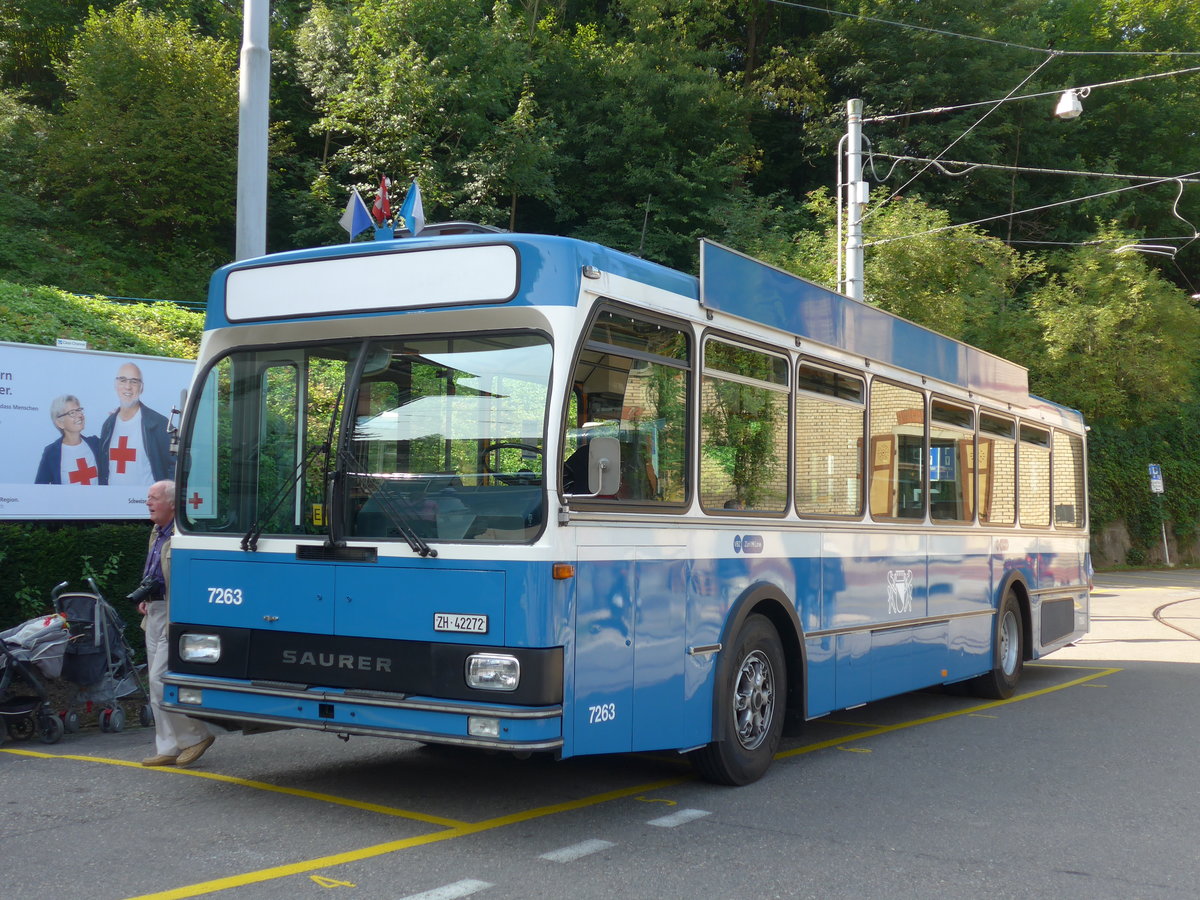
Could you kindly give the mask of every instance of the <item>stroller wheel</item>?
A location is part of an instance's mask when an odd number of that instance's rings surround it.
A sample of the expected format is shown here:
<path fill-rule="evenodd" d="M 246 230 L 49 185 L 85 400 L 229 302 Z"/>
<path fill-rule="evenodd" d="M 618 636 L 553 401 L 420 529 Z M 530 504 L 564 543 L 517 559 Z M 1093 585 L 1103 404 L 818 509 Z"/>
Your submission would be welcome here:
<path fill-rule="evenodd" d="M 66 733 L 77 733 L 80 729 L 80 721 L 78 712 L 74 710 L 68 710 L 61 714 L 62 722 Z"/>
<path fill-rule="evenodd" d="M 152 707 L 148 704 L 144 704 L 139 711 L 139 722 L 142 727 L 151 727 L 154 723 L 154 716 Z"/>
<path fill-rule="evenodd" d="M 38 723 L 38 736 L 42 743 L 49 744 L 57 743 L 63 737 L 65 729 L 63 721 L 51 711 L 39 716 Z"/>
<path fill-rule="evenodd" d="M 111 711 L 108 720 L 109 731 L 115 733 L 123 731 L 126 721 L 126 715 L 122 706 L 116 706 Z"/>
<path fill-rule="evenodd" d="M 32 715 L 23 715 L 5 719 L 9 736 L 15 741 L 27 741 L 32 737 L 36 730 L 34 720 Z"/>
<path fill-rule="evenodd" d="M 110 707 L 106 707 L 101 709 L 98 715 L 98 724 L 101 731 L 106 733 L 112 731 L 111 723 L 114 709 Z"/>

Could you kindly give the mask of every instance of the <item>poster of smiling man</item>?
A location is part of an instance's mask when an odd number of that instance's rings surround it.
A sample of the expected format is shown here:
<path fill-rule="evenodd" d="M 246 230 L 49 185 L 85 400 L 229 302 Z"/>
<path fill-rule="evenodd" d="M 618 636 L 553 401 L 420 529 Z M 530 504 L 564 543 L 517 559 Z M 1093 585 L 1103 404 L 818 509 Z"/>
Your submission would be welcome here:
<path fill-rule="evenodd" d="M 106 519 L 145 518 L 146 488 L 158 480 L 175 477 L 176 462 L 168 426 L 178 426 L 181 394 L 189 385 L 195 363 L 187 360 L 0 342 L 0 519 Z"/>

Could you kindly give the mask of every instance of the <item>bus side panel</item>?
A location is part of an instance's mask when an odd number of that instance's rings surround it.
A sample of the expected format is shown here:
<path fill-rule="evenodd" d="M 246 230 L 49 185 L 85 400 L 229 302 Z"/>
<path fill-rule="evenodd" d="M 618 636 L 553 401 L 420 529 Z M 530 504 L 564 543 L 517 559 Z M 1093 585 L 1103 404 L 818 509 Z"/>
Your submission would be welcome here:
<path fill-rule="evenodd" d="M 636 595 L 636 566 L 633 549 L 607 545 L 594 546 L 581 544 L 578 549 L 575 643 L 574 695 L 572 703 L 564 713 L 571 715 L 574 739 L 569 752 L 573 755 L 630 751 L 632 744 L 634 648 L 634 599 Z"/>
<path fill-rule="evenodd" d="M 991 568 L 991 538 L 987 535 L 965 533 L 960 535 L 934 535 L 930 537 L 929 588 L 929 617 L 946 616 L 950 618 L 945 628 L 945 642 L 938 648 L 931 642 L 923 642 L 923 648 L 929 652 L 922 664 L 930 681 L 957 681 L 986 671 L 991 665 L 990 647 L 993 628 L 994 590 Z"/>
<path fill-rule="evenodd" d="M 1084 535 L 1045 537 L 1040 540 L 1038 550 L 1040 582 L 1038 588 L 1049 593 L 1034 597 L 1032 613 L 1033 654 L 1036 658 L 1082 636 L 1090 627 L 1087 564 L 1087 544 Z"/>
<path fill-rule="evenodd" d="M 927 535 L 918 534 L 830 534 L 825 535 L 822 548 L 823 560 L 840 562 L 844 579 L 823 585 L 823 608 L 832 611 L 832 628 L 856 630 L 838 635 L 836 703 L 841 708 L 909 690 L 914 686 L 914 633 L 905 621 L 925 616 L 928 608 Z M 836 567 L 825 567 L 832 577 Z"/>
<path fill-rule="evenodd" d="M 823 715 L 836 708 L 836 638 L 830 634 L 806 639 L 806 668 L 805 673 L 806 711 L 809 718 Z"/>
<path fill-rule="evenodd" d="M 636 550 L 636 574 L 633 727 L 632 750 L 647 750 L 681 746 L 687 741 L 682 736 L 685 719 L 684 696 L 685 627 L 687 592 L 691 566 L 684 546 L 640 547 Z"/>

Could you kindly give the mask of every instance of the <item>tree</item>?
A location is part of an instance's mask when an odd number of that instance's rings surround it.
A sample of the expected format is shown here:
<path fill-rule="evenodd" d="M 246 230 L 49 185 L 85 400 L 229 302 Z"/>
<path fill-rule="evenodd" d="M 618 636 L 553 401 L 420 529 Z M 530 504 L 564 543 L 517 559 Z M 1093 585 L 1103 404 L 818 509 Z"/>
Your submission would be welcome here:
<path fill-rule="evenodd" d="M 1192 396 L 1193 376 L 1200 358 L 1200 313 L 1183 292 L 1163 278 L 1138 253 L 1114 253 L 1109 244 L 1066 251 L 1058 257 L 1054 278 L 1030 296 L 1031 309 L 1043 331 L 1044 355 L 1032 366 L 1033 388 L 1082 411 L 1088 419 L 1129 427 L 1171 417 Z M 1100 233 L 1107 239 L 1120 234 L 1111 226 Z"/>
<path fill-rule="evenodd" d="M 67 198 L 78 219 L 126 229 L 141 242 L 159 244 L 187 241 L 209 251 L 228 242 L 233 221 L 237 126 L 237 86 L 232 48 L 226 43 L 198 36 L 188 24 L 125 6 L 111 13 L 92 12 L 78 36 L 61 74 L 70 94 L 47 142 L 44 171 L 49 192 Z"/>
<path fill-rule="evenodd" d="M 1117 0 L 1100 4 L 1086 0 L 1014 0 L 975 6 L 945 0 L 899 3 L 894 0 L 865 0 L 858 8 L 862 15 L 924 27 L 926 32 L 866 19 L 840 18 L 812 40 L 811 47 L 829 87 L 825 106 L 805 130 L 811 152 L 830 151 L 844 130 L 844 102 L 850 97 L 863 97 L 867 115 L 889 115 L 886 121 L 868 122 L 864 130 L 873 151 L 897 156 L 936 157 L 1036 169 L 1060 169 L 1172 176 L 1200 170 L 1194 149 L 1194 113 L 1200 81 L 1195 74 L 1136 81 L 1144 74 L 1191 67 L 1186 60 L 1127 55 L 1131 52 L 1193 48 L 1200 42 L 1200 8 L 1183 0 Z M 890 191 L 912 182 L 926 201 L 949 212 L 953 222 L 973 221 L 1022 210 L 1040 210 L 984 224 L 989 233 L 1011 240 L 1075 242 L 1091 239 L 1096 219 L 1116 220 L 1124 229 L 1142 234 L 1191 236 L 1193 229 L 1172 217 L 1177 192 L 1174 184 L 1060 206 L 1051 204 L 1121 186 L 1122 182 L 1026 172 L 977 169 L 952 179 L 921 162 L 900 164 L 886 183 Z M 1056 93 L 1072 86 L 1124 82 L 1093 91 L 1082 117 L 1066 123 L 1050 115 Z M 1193 247 L 1164 273 L 1183 284 L 1200 282 L 1200 256 Z M 1197 221 L 1196 198 L 1189 190 L 1178 207 L 1185 220 Z M 1050 95 L 988 106 L 1011 93 Z M 879 157 L 875 170 L 885 178 L 893 160 Z M 950 108 L 936 115 L 902 115 L 935 108 Z"/>

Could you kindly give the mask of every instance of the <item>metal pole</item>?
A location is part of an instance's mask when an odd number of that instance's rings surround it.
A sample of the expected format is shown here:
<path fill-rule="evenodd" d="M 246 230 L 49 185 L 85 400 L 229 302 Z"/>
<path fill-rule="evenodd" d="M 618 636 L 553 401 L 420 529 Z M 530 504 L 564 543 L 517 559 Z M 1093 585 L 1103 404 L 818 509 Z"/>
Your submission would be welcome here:
<path fill-rule="evenodd" d="M 845 182 L 843 177 L 844 147 L 848 137 L 844 134 L 839 140 L 837 148 L 836 197 L 837 273 L 836 289 L 840 294 L 845 292 L 844 260 L 845 252 L 845 236 L 843 206 L 846 196 Z"/>
<path fill-rule="evenodd" d="M 236 207 L 236 241 L 235 258 L 239 260 L 264 255 L 266 251 L 267 167 L 270 75 L 269 26 L 269 0 L 244 0 L 244 27 L 240 61 L 238 172 Z"/>
<path fill-rule="evenodd" d="M 862 181 L 862 100 L 852 99 L 847 102 L 848 127 L 847 136 L 847 188 L 846 295 L 854 299 L 864 300 L 864 274 L 862 226 L 863 208 L 866 203 L 866 186 Z"/>

